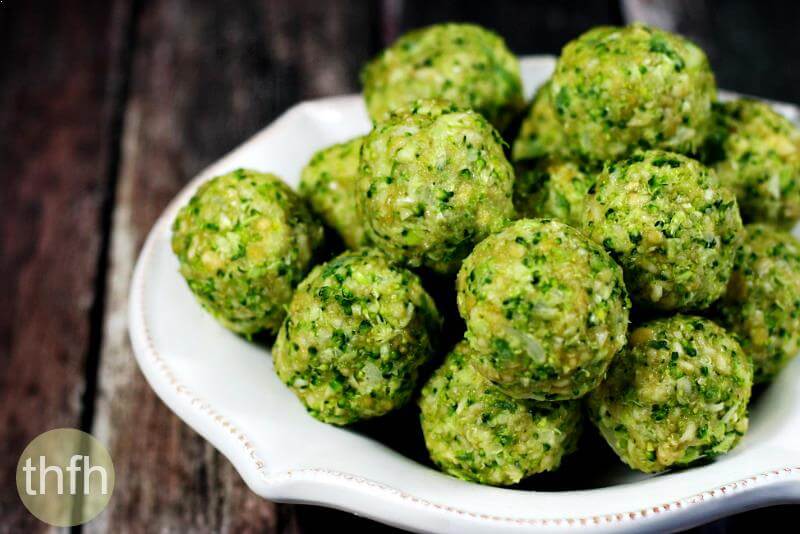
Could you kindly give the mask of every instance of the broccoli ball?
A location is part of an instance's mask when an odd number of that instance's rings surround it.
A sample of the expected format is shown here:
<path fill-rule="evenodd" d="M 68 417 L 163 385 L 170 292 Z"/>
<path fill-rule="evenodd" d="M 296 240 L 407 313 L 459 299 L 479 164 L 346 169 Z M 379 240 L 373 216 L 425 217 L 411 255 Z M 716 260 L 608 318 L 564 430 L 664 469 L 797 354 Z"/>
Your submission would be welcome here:
<path fill-rule="evenodd" d="M 457 278 L 458 308 L 467 325 L 466 337 L 474 351 L 474 364 L 479 372 L 513 397 L 543 400 L 565 400 L 583 396 L 603 379 L 613 357 L 625 344 L 630 304 L 623 281 L 622 270 L 603 249 L 566 224 L 544 219 L 522 219 L 482 241 L 464 262 Z"/>
<path fill-rule="evenodd" d="M 514 190 L 514 202 L 517 213 L 523 217 L 539 217 L 556 219 L 575 227 L 580 227 L 589 191 L 595 181 L 595 173 L 592 169 L 574 162 L 553 160 L 540 160 L 531 167 L 518 166 Z"/>
<path fill-rule="evenodd" d="M 749 100 L 739 100 L 715 106 L 716 127 L 712 138 L 709 142 L 715 145 L 716 156 L 721 159 L 715 163 L 715 168 L 722 183 L 735 191 L 745 218 L 751 221 L 760 221 L 783 225 L 787 225 L 800 218 L 800 131 L 788 120 L 777 113 L 766 103 Z"/>
<path fill-rule="evenodd" d="M 638 24 L 625 27 L 597 27 L 585 33 L 565 46 L 557 63 L 550 88 L 552 102 L 561 121 L 568 144 L 573 152 L 592 160 L 620 159 L 638 148 L 661 148 L 683 153 L 693 153 L 702 146 L 711 127 L 711 105 L 716 97 L 715 80 L 704 52 L 688 40 L 665 31 Z"/>
<path fill-rule="evenodd" d="M 327 263 L 316 267 L 297 288 L 273 349 L 274 366 L 279 377 L 302 401 L 311 415 L 322 421 L 340 425 L 382 415 L 406 403 L 414 389 L 419 367 L 431 357 L 441 321 L 433 300 L 424 290 L 416 275 L 394 264 L 382 253 L 374 249 L 364 248 L 357 251 L 346 252 Z"/>
<path fill-rule="evenodd" d="M 581 427 L 580 407 L 578 401 L 570 401 L 546 403 L 528 400 L 517 400 L 507 395 L 478 373 L 469 363 L 470 359 L 468 343 L 462 342 L 452 352 L 423 388 L 419 401 L 422 428 L 431 459 L 444 471 L 451 475 L 465 480 L 495 485 L 511 485 L 530 475 L 557 469 L 563 456 L 575 450 Z"/>
<path fill-rule="evenodd" d="M 514 116 L 524 105 L 518 60 L 508 49 L 500 36 L 479 26 L 468 24 L 439 24 L 407 33 L 367 65 L 362 72 L 363 91 L 369 113 L 374 122 L 382 122 L 392 111 L 406 106 L 416 100 L 437 98 L 451 102 L 462 109 L 472 109 L 483 115 L 499 129 L 505 128 Z"/>
<path fill-rule="evenodd" d="M 757 383 L 769 381 L 800 351 L 800 243 L 791 235 L 763 224 L 753 224 L 745 227 L 746 234 L 743 245 L 737 252 L 733 271 L 726 295 L 720 302 L 719 309 L 723 325 L 740 336 L 743 348 L 753 360 L 755 369 L 755 379 Z"/>
<path fill-rule="evenodd" d="M 451 105 L 437 101 L 422 101 L 393 115 L 391 119 L 377 126 L 364 140 L 361 157 L 361 173 L 358 186 L 358 206 L 368 236 L 374 244 L 394 257 L 401 258 L 411 266 L 425 265 L 441 273 L 455 272 L 462 260 L 477 242 L 506 224 L 514 215 L 512 196 L 514 178 L 513 169 L 503 153 L 503 142 L 496 130 L 480 115 L 471 110 L 461 111 Z"/>
<path fill-rule="evenodd" d="M 547 157 L 569 159 L 572 155 L 568 149 L 560 121 L 550 98 L 550 83 L 549 79 L 536 93 L 527 114 L 520 127 L 520 131 L 513 145 L 512 152 L 513 161 L 531 160 Z"/>
<path fill-rule="evenodd" d="M 711 458 L 727 452 L 735 446 L 748 427 L 747 407 L 753 382 L 752 362 L 732 335 L 710 321 L 696 317 L 678 315 L 645 324 L 631 333 L 629 345 L 610 367 L 607 380 L 589 395 L 587 404 L 590 417 L 606 440 L 623 461 L 631 467 L 644 472 L 658 472 L 673 466 L 684 466 L 703 458 Z"/>
<path fill-rule="evenodd" d="M 586 235 L 604 246 L 623 267 L 627 287 L 636 304 L 663 310 L 685 310 L 706 308 L 723 294 L 732 270 L 734 257 L 743 232 L 741 219 L 735 197 L 727 188 L 721 187 L 714 173 L 696 160 L 673 153 L 655 150 L 636 154 L 628 159 L 608 164 L 600 175 L 586 204 L 583 226 Z"/>
<path fill-rule="evenodd" d="M 313 255 L 323 238 L 323 227 L 313 218 L 304 202 L 277 176 L 244 169 L 239 169 L 228 174 L 216 177 L 202 184 L 186 206 L 180 210 L 173 224 L 172 248 L 180 263 L 180 271 L 194 295 L 205 309 L 225 326 L 235 332 L 248 335 L 264 330 L 274 333 L 278 330 L 295 287 L 310 269 Z"/>
<path fill-rule="evenodd" d="M 359 172 L 360 150 L 364 136 L 339 144 L 333 145 L 315 153 L 302 172 L 299 188 L 300 193 L 307 199 L 313 211 L 329 226 L 338 232 L 348 248 L 355 249 L 368 243 L 364 235 L 363 226 L 356 210 L 356 184 Z"/>

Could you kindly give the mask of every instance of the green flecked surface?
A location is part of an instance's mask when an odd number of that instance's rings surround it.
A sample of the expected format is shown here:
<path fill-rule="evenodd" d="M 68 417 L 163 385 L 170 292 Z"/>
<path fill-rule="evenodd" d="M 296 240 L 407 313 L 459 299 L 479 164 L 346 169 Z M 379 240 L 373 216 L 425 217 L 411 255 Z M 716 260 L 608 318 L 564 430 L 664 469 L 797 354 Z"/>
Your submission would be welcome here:
<path fill-rule="evenodd" d="M 436 98 L 448 101 L 464 109 L 472 109 L 482 114 L 499 129 L 504 128 L 524 105 L 518 60 L 507 48 L 503 39 L 495 33 L 475 25 L 450 23 L 431 26 L 407 33 L 369 63 L 363 70 L 361 75 L 364 95 L 370 116 L 376 122 L 381 122 L 394 110 L 404 107 L 415 100 Z"/>
<path fill-rule="evenodd" d="M 368 237 L 377 247 L 413 266 L 424 265 L 444 274 L 454 272 L 476 243 L 508 222 L 514 215 L 512 196 L 514 172 L 503 152 L 503 142 L 496 130 L 479 114 L 471 110 L 461 111 L 447 103 L 436 101 L 421 101 L 392 115 L 391 119 L 376 126 L 364 141 L 361 157 L 361 174 L 358 185 L 358 207 Z"/>
<path fill-rule="evenodd" d="M 739 335 L 743 348 L 754 361 L 756 383 L 770 381 L 793 358 L 800 352 L 800 243 L 791 235 L 764 224 L 753 224 L 745 227 L 746 235 L 742 246 L 737 253 L 733 272 L 726 295 L 720 302 L 719 310 L 722 324 Z"/>
<path fill-rule="evenodd" d="M 734 447 L 748 428 L 747 404 L 750 398 L 753 379 L 753 364 L 732 335 L 710 321 L 696 317 L 678 315 L 644 324 L 631 333 L 629 345 L 614 362 L 604 383 L 587 397 L 588 414 L 608 443 L 626 464 L 635 469 L 649 473 L 661 471 L 674 466 L 685 466 L 702 459 L 724 454 Z"/>
<path fill-rule="evenodd" d="M 598 170 L 573 162 L 548 159 L 542 159 L 531 165 L 518 164 L 514 192 L 514 202 L 516 211 L 521 217 L 532 218 L 552 218 L 576 227 L 580 227 L 590 189 L 595 183 Z"/>
<path fill-rule="evenodd" d="M 297 288 L 273 349 L 274 366 L 279 377 L 302 401 L 311 415 L 325 422 L 341 425 L 382 415 L 406 403 L 416 383 L 418 368 L 431 357 L 441 321 L 433 300 L 423 289 L 417 276 L 404 268 L 396 266 L 382 253 L 374 249 L 363 248 L 357 251 L 346 252 L 327 263 L 316 267 Z"/>
<path fill-rule="evenodd" d="M 721 187 L 714 173 L 696 160 L 670 152 L 654 150 L 635 154 L 628 159 L 607 164 L 599 177 L 586 205 L 583 229 L 588 236 L 605 247 L 624 269 L 626 285 L 634 301 L 642 305 L 664 310 L 705 309 L 723 294 L 732 270 L 734 257 L 743 233 L 741 219 L 735 197 L 727 188 Z"/>
<path fill-rule="evenodd" d="M 356 206 L 356 184 L 358 177 L 361 145 L 363 140 L 363 136 L 321 150 L 315 153 L 302 172 L 299 187 L 300 194 L 306 198 L 313 211 L 329 226 L 338 232 L 347 247 L 353 249 L 368 244 Z"/>
<path fill-rule="evenodd" d="M 581 427 L 580 404 L 576 401 L 545 403 L 527 400 L 517 400 L 507 395 L 470 366 L 469 346 L 463 341 L 452 352 L 423 388 L 419 401 L 422 428 L 431 459 L 446 473 L 465 480 L 494 485 L 512 485 L 533 474 L 557 469 L 564 455 L 575 450 Z"/>
<path fill-rule="evenodd" d="M 548 80 L 537 91 L 522 123 L 518 135 L 513 144 L 512 151 L 512 157 L 513 161 L 533 160 L 545 157 L 560 159 L 570 159 L 572 155 L 566 141 L 559 117 L 551 99 L 550 81 Z"/>
<path fill-rule="evenodd" d="M 582 397 L 602 380 L 613 357 L 625 344 L 630 304 L 623 281 L 622 270 L 603 249 L 566 224 L 544 219 L 522 219 L 482 241 L 465 261 L 457 276 L 458 308 L 467 325 L 466 337 L 473 349 L 475 368 L 513 397 L 552 401 Z"/>
<path fill-rule="evenodd" d="M 714 166 L 723 184 L 733 189 L 736 194 L 745 220 L 753 222 L 767 222 L 787 227 L 800 218 L 800 132 L 790 121 L 773 110 L 768 104 L 748 99 L 742 99 L 714 106 L 715 122 L 714 134 L 709 141 L 711 148 L 709 157 L 716 160 Z"/>
<path fill-rule="evenodd" d="M 180 271 L 195 296 L 205 309 L 229 329 L 247 335 L 263 330 L 276 332 L 285 314 L 284 308 L 289 302 L 295 287 L 309 270 L 315 249 L 322 243 L 323 228 L 312 216 L 304 202 L 279 177 L 251 170 L 239 169 L 228 174 L 216 177 L 202 184 L 186 206 L 180 210 L 173 224 L 172 248 L 180 263 Z"/>
<path fill-rule="evenodd" d="M 572 151 L 590 160 L 605 160 L 622 158 L 637 149 L 658 148 L 693 154 L 703 144 L 711 126 L 711 105 L 716 97 L 715 81 L 705 53 L 690 41 L 671 33 L 639 24 L 623 27 L 598 27 L 588 31 L 565 46 L 557 63 L 550 87 L 550 97 L 561 120 L 567 143 Z"/>

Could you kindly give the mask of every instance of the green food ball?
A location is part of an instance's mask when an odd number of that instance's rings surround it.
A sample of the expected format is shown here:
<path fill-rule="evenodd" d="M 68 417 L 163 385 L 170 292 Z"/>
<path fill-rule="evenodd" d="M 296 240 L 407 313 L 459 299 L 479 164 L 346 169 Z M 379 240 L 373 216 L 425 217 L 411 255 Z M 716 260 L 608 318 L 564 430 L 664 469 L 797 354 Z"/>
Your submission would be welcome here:
<path fill-rule="evenodd" d="M 361 174 L 358 187 L 358 206 L 368 236 L 375 245 L 412 266 L 426 265 L 436 271 L 444 273 L 454 272 L 476 243 L 503 226 L 514 216 L 512 193 L 514 178 L 513 169 L 503 153 L 503 142 L 496 130 L 480 115 L 471 110 L 461 111 L 448 104 L 437 101 L 422 101 L 393 115 L 391 119 L 376 126 L 364 141 L 361 158 Z"/>
<path fill-rule="evenodd" d="M 550 87 L 551 83 L 548 79 L 539 89 L 535 95 L 512 148 L 512 157 L 513 161 L 534 160 L 545 157 L 550 157 L 560 159 L 569 159 L 573 156 L 569 150 L 561 124 L 550 96 Z"/>
<path fill-rule="evenodd" d="M 338 232 L 348 248 L 354 249 L 369 244 L 365 236 L 362 222 L 358 216 L 356 206 L 356 184 L 359 174 L 360 150 L 364 136 L 339 144 L 333 145 L 315 153 L 302 172 L 299 188 L 300 193 L 307 199 L 313 211 L 329 226 Z"/>
<path fill-rule="evenodd" d="M 470 359 L 468 343 L 462 342 L 452 352 L 423 388 L 419 401 L 422 428 L 431 459 L 446 473 L 465 480 L 494 485 L 512 485 L 531 475 L 557 469 L 563 457 L 575 450 L 581 429 L 580 404 L 576 401 L 569 401 L 548 403 L 526 400 L 517 400 L 507 395 L 478 373 L 469 363 Z"/>
<path fill-rule="evenodd" d="M 587 239 L 575 229 L 560 222 L 543 219 L 522 219 L 482 241 L 464 262 L 457 278 L 458 308 L 467 325 L 466 337 L 474 351 L 474 364 L 479 372 L 514 397 L 542 400 L 559 400 L 579 398 L 599 384 L 614 356 L 625 344 L 630 304 L 623 281 L 622 270 L 601 247 Z"/>
<path fill-rule="evenodd" d="M 715 106 L 716 127 L 712 139 L 719 160 L 714 165 L 722 183 L 735 191 L 745 219 L 752 221 L 762 221 L 786 226 L 800 218 L 800 131 L 787 119 L 776 112 L 766 103 L 743 99 Z"/>
<path fill-rule="evenodd" d="M 384 121 L 390 112 L 406 106 L 416 100 L 437 98 L 448 101 L 463 109 L 472 109 L 482 114 L 499 129 L 505 128 L 514 116 L 524 105 L 518 60 L 508 49 L 500 36 L 476 25 L 451 23 L 432 26 L 407 33 L 368 64 L 362 72 L 363 91 L 370 117 L 376 122 Z"/>
<path fill-rule="evenodd" d="M 748 428 L 747 408 L 753 381 L 753 364 L 732 335 L 710 321 L 696 317 L 678 315 L 645 324 L 631 333 L 628 347 L 612 364 L 607 380 L 589 395 L 587 404 L 590 417 L 606 440 L 623 461 L 634 469 L 649 473 L 661 471 L 673 466 L 685 466 L 703 458 L 711 458 L 727 452 L 735 446 Z"/>
<path fill-rule="evenodd" d="M 754 362 L 756 383 L 769 382 L 800 350 L 800 243 L 791 235 L 763 224 L 753 224 L 745 227 L 746 235 L 742 246 L 737 253 L 733 271 L 726 295 L 720 302 L 719 309 L 723 325 L 740 336 L 742 346 Z"/>
<path fill-rule="evenodd" d="M 244 169 L 239 169 L 228 174 L 216 177 L 202 184 L 186 206 L 181 208 L 173 224 L 172 248 L 180 263 L 180 271 L 195 296 L 205 309 L 225 326 L 235 332 L 248 335 L 264 330 L 274 333 L 278 330 L 295 287 L 309 270 L 315 250 L 322 243 L 323 229 L 310 213 L 303 201 L 277 176 Z"/>
<path fill-rule="evenodd" d="M 704 52 L 690 41 L 671 33 L 639 24 L 623 27 L 597 27 L 585 33 L 565 46 L 557 63 L 550 88 L 551 96 L 571 150 L 590 160 L 620 159 L 640 148 L 660 148 L 685 153 L 693 153 L 701 147 L 711 127 L 711 104 L 716 98 L 715 80 Z"/>
<path fill-rule="evenodd" d="M 734 257 L 743 233 L 741 220 L 736 200 L 732 192 L 720 185 L 714 173 L 696 160 L 673 153 L 654 150 L 636 154 L 628 159 L 606 165 L 587 202 L 583 227 L 584 232 L 596 242 L 602 244 L 623 267 L 627 287 L 635 303 L 662 310 L 685 310 L 706 308 L 723 294 L 732 270 Z"/>
<path fill-rule="evenodd" d="M 540 160 L 531 167 L 519 166 L 517 170 L 517 176 L 514 189 L 514 203 L 518 214 L 523 217 L 532 218 L 538 217 L 555 219 L 576 227 L 580 226 L 588 197 L 588 193 L 595 182 L 597 174 L 594 170 L 570 161 Z"/>
<path fill-rule="evenodd" d="M 382 415 L 406 403 L 414 389 L 419 367 L 431 357 L 441 321 L 433 300 L 423 289 L 417 276 L 404 268 L 396 266 L 382 253 L 374 249 L 363 248 L 357 251 L 346 252 L 327 263 L 316 267 L 297 288 L 273 349 L 274 366 L 279 378 L 294 391 L 312 416 L 324 422 L 341 425 Z"/>

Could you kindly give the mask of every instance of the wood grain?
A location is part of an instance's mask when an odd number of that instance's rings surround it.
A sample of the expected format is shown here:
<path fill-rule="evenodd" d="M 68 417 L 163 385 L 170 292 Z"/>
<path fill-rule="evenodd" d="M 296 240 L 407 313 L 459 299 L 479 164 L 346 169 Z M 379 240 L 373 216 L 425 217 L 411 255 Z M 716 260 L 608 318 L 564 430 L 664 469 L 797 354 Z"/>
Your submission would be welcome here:
<path fill-rule="evenodd" d="M 199 532 L 298 531 L 299 526 L 294 507 L 273 505 L 251 494 L 227 460 L 174 416 L 150 390 L 133 360 L 126 329 L 127 292 L 133 263 L 148 230 L 170 199 L 189 178 L 262 127 L 296 101 L 307 98 L 356 90 L 358 68 L 370 52 L 368 4 L 338 3 L 329 10 L 316 1 L 218 3 L 180 0 L 147 3 L 141 11 L 135 41 L 130 94 L 125 113 L 121 166 L 113 220 L 106 318 L 93 434 L 110 445 L 116 468 L 117 485 L 112 503 L 102 516 L 84 528 L 88 531 L 168 531 Z"/>
<path fill-rule="evenodd" d="M 568 41 L 596 25 L 623 23 L 618 0 L 607 0 L 587 2 L 582 0 L 506 0 L 502 2 L 488 2 L 484 0 L 462 0 L 456 5 L 450 2 L 425 0 L 390 0 L 392 17 L 387 17 L 388 35 L 393 36 L 404 32 L 411 28 L 449 21 L 473 22 L 491 29 L 503 36 L 511 50 L 517 54 L 559 54 L 562 47 Z"/>
<path fill-rule="evenodd" d="M 0 245 L 0 452 L 5 467 L 0 471 L 0 530 L 38 532 L 47 527 L 25 511 L 16 493 L 14 475 L 17 459 L 28 442 L 40 433 L 57 427 L 80 425 L 87 366 L 97 334 L 90 323 L 97 306 L 95 290 L 103 241 L 101 230 L 115 150 L 113 133 L 120 81 L 118 74 L 129 14 L 123 1 L 74 1 L 52 2 L 4 2 L 0 48 L 3 52 L 0 67 L 0 174 L 3 186 L 0 201 L 2 241 Z"/>

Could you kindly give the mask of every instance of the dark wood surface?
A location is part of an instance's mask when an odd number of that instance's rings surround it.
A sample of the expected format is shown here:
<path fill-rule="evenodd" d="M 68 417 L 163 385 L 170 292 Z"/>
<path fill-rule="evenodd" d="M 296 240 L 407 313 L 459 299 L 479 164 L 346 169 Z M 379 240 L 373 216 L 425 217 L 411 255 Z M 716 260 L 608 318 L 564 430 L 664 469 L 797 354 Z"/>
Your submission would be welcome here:
<path fill-rule="evenodd" d="M 105 1 L 46 6 L 23 3 L 0 3 L 0 152 L 2 239 L 0 260 L 0 455 L 4 463 L 0 473 L 0 528 L 40 530 L 43 526 L 23 509 L 15 491 L 14 470 L 19 454 L 33 437 L 51 428 L 81 426 L 86 405 L 90 401 L 102 316 L 98 293 L 102 287 L 109 195 L 117 153 L 123 52 L 130 15 L 129 7 L 118 2 Z"/>
<path fill-rule="evenodd" d="M 151 392 L 134 362 L 127 336 L 126 297 L 133 263 L 147 231 L 170 198 L 196 173 L 265 125 L 295 102 L 319 96 L 357 91 L 359 66 L 399 34 L 411 28 L 445 20 L 473 20 L 503 33 L 516 53 L 557 53 L 563 43 L 595 24 L 620 23 L 627 12 L 651 13 L 665 1 L 604 2 L 386 0 L 382 1 L 250 0 L 219 2 L 208 0 L 0 0 L 0 233 L 0 459 L 0 530 L 37 532 L 48 529 L 24 511 L 17 497 L 12 474 L 18 455 L 33 437 L 49 429 L 65 426 L 87 429 L 109 446 L 118 473 L 115 494 L 107 511 L 83 529 L 88 531 L 267 532 L 314 532 L 324 529 L 386 530 L 381 526 L 345 513 L 309 506 L 273 505 L 252 495 L 227 461 L 177 418 Z M 793 39 L 800 17 L 798 3 L 676 1 L 668 5 L 674 15 L 670 22 L 706 46 L 723 87 L 800 102 L 800 45 Z M 711 532 L 743 531 L 757 522 L 790 520 L 798 507 L 775 507 L 704 527 Z"/>

